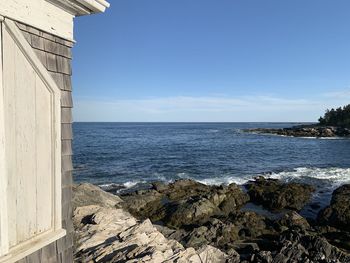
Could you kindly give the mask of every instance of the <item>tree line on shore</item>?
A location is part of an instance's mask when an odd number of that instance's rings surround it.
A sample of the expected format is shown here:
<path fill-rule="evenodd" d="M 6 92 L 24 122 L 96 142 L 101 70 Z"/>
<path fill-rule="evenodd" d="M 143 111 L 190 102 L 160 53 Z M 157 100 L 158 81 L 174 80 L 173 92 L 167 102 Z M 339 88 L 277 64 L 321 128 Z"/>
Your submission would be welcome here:
<path fill-rule="evenodd" d="M 319 119 L 319 125 L 328 126 L 336 126 L 341 127 L 350 128 L 350 104 L 336 109 L 327 109 L 323 117 L 321 116 Z"/>

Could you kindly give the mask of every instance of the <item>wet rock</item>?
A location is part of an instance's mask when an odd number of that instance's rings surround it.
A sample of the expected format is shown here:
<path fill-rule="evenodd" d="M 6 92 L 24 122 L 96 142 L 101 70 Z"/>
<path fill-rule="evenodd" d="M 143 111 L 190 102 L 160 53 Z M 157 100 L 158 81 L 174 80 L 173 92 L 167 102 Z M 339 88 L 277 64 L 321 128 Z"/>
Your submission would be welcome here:
<path fill-rule="evenodd" d="M 122 190 L 128 189 L 123 185 L 113 183 L 108 185 L 107 185 L 101 188 L 103 189 L 103 190 L 107 192 L 115 195 L 119 193 Z"/>
<path fill-rule="evenodd" d="M 249 196 L 242 191 L 241 187 L 235 184 L 230 184 L 230 185 L 226 187 L 222 187 L 222 190 L 219 190 L 218 193 L 213 195 L 212 198 L 212 202 L 216 205 L 218 205 L 220 209 L 223 213 L 227 215 L 228 214 L 236 211 L 249 201 Z"/>
<path fill-rule="evenodd" d="M 158 192 L 162 192 L 168 189 L 168 185 L 166 183 L 162 182 L 153 182 L 152 185 L 152 189 L 156 190 Z"/>
<path fill-rule="evenodd" d="M 241 188 L 234 184 L 227 186 L 209 186 L 187 179 L 185 180 L 179 180 L 167 185 L 160 183 L 154 183 L 152 190 L 134 192 L 121 196 L 124 201 L 124 207 L 134 215 L 140 218 L 149 218 L 154 222 L 161 221 L 169 227 L 178 228 L 190 225 L 197 225 L 202 224 L 207 221 L 211 217 L 215 215 L 226 215 L 237 210 L 241 207 L 249 200 L 249 196 L 243 192 Z"/>
<path fill-rule="evenodd" d="M 162 219 L 166 225 L 177 228 L 182 226 L 186 226 L 194 224 L 201 224 L 205 222 L 213 215 L 219 213 L 220 209 L 211 202 L 208 198 L 199 197 L 197 198 L 192 198 L 174 203 L 171 203 L 166 206 L 168 207 L 166 216 Z"/>
<path fill-rule="evenodd" d="M 283 227 L 286 227 L 287 229 L 291 228 L 295 228 L 297 227 L 303 230 L 311 229 L 310 228 L 310 226 L 307 220 L 296 212 L 295 211 L 291 211 L 286 213 L 276 222 L 281 231 L 282 229 L 283 231 Z"/>
<path fill-rule="evenodd" d="M 331 202 L 329 206 L 322 210 L 320 212 L 318 216 L 318 220 L 321 224 L 334 226 L 334 227 L 348 231 L 350 231 L 350 184 L 348 184 L 340 187 L 333 192 Z"/>
<path fill-rule="evenodd" d="M 164 194 L 168 196 L 169 199 L 174 200 L 178 200 L 183 199 L 194 196 L 199 196 L 204 194 L 208 194 L 211 190 L 212 186 L 210 186 L 188 179 L 180 179 L 182 180 L 177 180 L 174 182 L 169 184 L 168 183 L 166 189 L 163 185 L 163 188 L 159 192 Z"/>
<path fill-rule="evenodd" d="M 153 218 L 155 222 L 157 218 L 161 218 L 164 216 L 164 212 L 162 210 L 163 205 L 162 202 L 162 195 L 158 192 L 154 190 L 142 190 L 131 193 L 128 193 L 121 196 L 123 200 L 123 208 L 125 209 L 138 218 L 141 219 Z"/>
<path fill-rule="evenodd" d="M 266 208 L 272 211 L 280 211 L 284 209 L 289 209 L 298 211 L 302 209 L 311 198 L 312 194 L 315 190 L 312 186 L 304 184 L 294 183 L 283 183 L 278 180 L 274 179 L 266 179 L 263 177 L 259 177 L 252 181 L 248 182 L 246 186 L 249 195 L 252 202 L 256 204 L 261 204 Z"/>
<path fill-rule="evenodd" d="M 325 238 L 320 237 L 316 235 L 311 235 L 306 232 L 294 230 L 284 232 L 280 239 L 280 249 L 276 253 L 272 262 L 277 263 L 284 262 L 322 262 L 326 263 L 337 262 L 350 262 L 350 255 L 343 252 L 334 246 L 327 242 Z"/>
<path fill-rule="evenodd" d="M 277 236 L 278 234 L 273 228 L 270 221 L 263 217 L 253 212 L 241 211 L 234 214 L 232 214 L 228 217 L 223 217 L 220 219 L 216 218 L 212 218 L 207 222 L 202 225 L 186 231 L 182 229 L 172 231 L 165 227 L 159 230 L 167 237 L 176 239 L 186 247 L 191 247 L 198 248 L 204 245 L 211 245 L 216 247 L 229 254 L 230 249 L 241 249 L 240 244 L 244 244 L 251 243 L 251 240 L 258 241 L 260 244 L 265 243 L 265 247 L 269 247 L 269 242 L 262 238 L 268 235 Z"/>
<path fill-rule="evenodd" d="M 250 259 L 250 262 L 255 263 L 271 263 L 273 260 L 272 253 L 269 251 L 261 251 L 257 253 L 252 255 Z"/>
<path fill-rule="evenodd" d="M 182 239 L 186 247 L 190 247 L 191 246 L 197 248 L 205 244 L 209 244 L 224 250 L 226 251 L 231 248 L 233 248 L 233 243 L 238 240 L 238 231 L 233 224 L 226 224 L 221 221 L 217 219 L 212 219 L 204 225 L 193 229 L 187 236 Z"/>
<path fill-rule="evenodd" d="M 339 230 L 337 231 L 327 231 L 325 234 L 325 231 L 322 235 L 326 238 L 328 242 L 337 247 L 346 251 L 349 251 L 350 253 L 350 233 L 348 232 L 340 232 Z"/>

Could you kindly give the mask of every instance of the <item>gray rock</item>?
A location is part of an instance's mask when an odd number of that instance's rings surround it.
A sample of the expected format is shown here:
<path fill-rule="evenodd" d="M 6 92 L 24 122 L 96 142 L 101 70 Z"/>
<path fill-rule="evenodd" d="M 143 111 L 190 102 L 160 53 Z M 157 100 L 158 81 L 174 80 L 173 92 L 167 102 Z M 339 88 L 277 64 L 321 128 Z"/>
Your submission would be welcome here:
<path fill-rule="evenodd" d="M 72 203 L 74 208 L 84 206 L 93 205 L 97 205 L 103 207 L 110 207 L 112 208 L 121 206 L 122 199 L 112 194 L 108 193 L 104 191 L 99 187 L 88 183 L 82 183 L 84 184 L 74 185 L 73 188 L 73 196 Z"/>

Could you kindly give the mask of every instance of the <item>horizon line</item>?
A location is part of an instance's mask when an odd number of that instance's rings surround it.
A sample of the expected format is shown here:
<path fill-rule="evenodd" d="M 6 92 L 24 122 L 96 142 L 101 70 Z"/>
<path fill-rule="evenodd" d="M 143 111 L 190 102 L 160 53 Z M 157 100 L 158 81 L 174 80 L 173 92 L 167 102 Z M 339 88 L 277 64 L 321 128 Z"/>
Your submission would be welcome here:
<path fill-rule="evenodd" d="M 73 123 L 298 123 L 313 124 L 318 122 L 304 121 L 73 121 Z"/>

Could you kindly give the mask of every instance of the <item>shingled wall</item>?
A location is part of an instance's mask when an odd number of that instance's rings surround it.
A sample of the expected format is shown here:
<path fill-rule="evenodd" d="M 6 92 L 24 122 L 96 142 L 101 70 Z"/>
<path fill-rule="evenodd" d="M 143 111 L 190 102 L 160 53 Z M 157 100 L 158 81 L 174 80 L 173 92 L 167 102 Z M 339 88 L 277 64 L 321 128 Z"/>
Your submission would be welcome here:
<path fill-rule="evenodd" d="M 23 24 L 17 23 L 24 36 L 35 52 L 42 63 L 46 68 L 55 81 L 58 86 L 61 90 L 61 113 L 62 165 L 62 227 L 67 230 L 67 235 L 59 240 L 47 246 L 27 257 L 19 261 L 19 263 L 49 263 L 53 262 L 62 263 L 69 263 L 73 262 L 73 238 L 72 207 L 71 203 L 72 195 L 72 141 L 73 137 L 72 132 L 72 93 L 71 76 L 72 72 L 71 67 L 71 58 L 72 60 L 71 49 L 74 43 L 46 33 L 34 28 Z"/>

